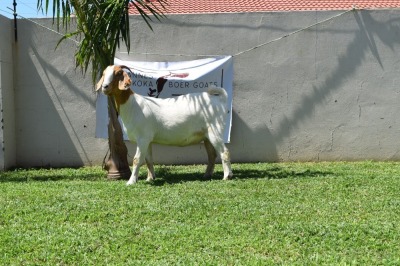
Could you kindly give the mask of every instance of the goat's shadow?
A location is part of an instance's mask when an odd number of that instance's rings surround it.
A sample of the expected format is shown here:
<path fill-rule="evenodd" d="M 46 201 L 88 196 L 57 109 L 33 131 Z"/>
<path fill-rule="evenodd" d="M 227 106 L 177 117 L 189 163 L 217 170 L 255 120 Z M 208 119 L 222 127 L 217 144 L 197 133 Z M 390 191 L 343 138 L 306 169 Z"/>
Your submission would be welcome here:
<path fill-rule="evenodd" d="M 259 179 L 267 179 L 265 180 L 274 179 L 299 178 L 322 177 L 331 176 L 335 173 L 328 171 L 312 170 L 308 169 L 296 171 L 296 170 L 284 168 L 277 166 L 272 166 L 265 169 L 233 169 L 233 176 L 232 180 Z M 193 182 L 207 182 L 217 180 L 222 180 L 223 174 L 223 170 L 216 170 L 211 178 L 205 178 L 203 172 L 191 173 L 173 173 L 170 171 L 170 167 L 163 167 L 156 170 L 156 179 L 148 184 L 155 186 L 162 186 L 166 184 L 170 184 L 171 185 L 180 183 Z"/>
<path fill-rule="evenodd" d="M 233 172 L 234 176 L 231 180 L 262 179 L 274 179 L 297 178 L 325 177 L 334 175 L 334 173 L 329 171 L 312 170 L 308 169 L 298 170 L 294 170 L 289 168 L 277 166 L 272 164 L 267 166 L 263 169 L 252 169 L 255 167 L 250 167 L 246 169 L 236 169 L 233 166 Z M 20 183 L 32 181 L 38 182 L 76 180 L 95 181 L 104 180 L 105 175 L 96 171 L 92 172 L 73 174 L 57 173 L 46 171 L 40 171 L 31 173 L 22 171 L 8 171 L 0 173 L 0 183 L 12 182 L 16 183 Z M 219 169 L 216 170 L 211 178 L 204 178 L 204 171 L 192 172 L 184 172 L 178 173 L 173 170 L 174 166 L 160 166 L 155 169 L 156 179 L 148 184 L 155 186 L 162 186 L 168 184 L 175 184 L 189 182 L 206 182 L 220 180 L 222 181 L 223 171 Z M 127 180 L 119 180 L 124 182 Z M 75 171 L 73 169 L 69 171 Z"/>

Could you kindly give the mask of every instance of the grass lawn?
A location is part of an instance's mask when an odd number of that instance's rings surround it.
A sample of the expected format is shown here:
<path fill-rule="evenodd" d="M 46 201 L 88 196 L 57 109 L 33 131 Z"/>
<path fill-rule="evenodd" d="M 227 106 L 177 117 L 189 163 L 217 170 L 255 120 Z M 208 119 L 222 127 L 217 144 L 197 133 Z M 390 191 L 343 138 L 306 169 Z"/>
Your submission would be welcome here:
<path fill-rule="evenodd" d="M 400 163 L 386 162 L 371 162 L 341 163 L 305 163 L 233 164 L 234 180 L 222 182 L 222 170 L 219 164 L 213 180 L 203 180 L 202 176 L 205 166 L 156 166 L 157 179 L 152 183 L 145 182 L 145 166 L 141 171 L 141 179 L 135 186 L 125 187 L 125 181 L 106 181 L 104 172 L 98 167 L 75 169 L 19 170 L 0 173 L 0 265 L 227 265 L 347 265 L 400 265 Z"/>

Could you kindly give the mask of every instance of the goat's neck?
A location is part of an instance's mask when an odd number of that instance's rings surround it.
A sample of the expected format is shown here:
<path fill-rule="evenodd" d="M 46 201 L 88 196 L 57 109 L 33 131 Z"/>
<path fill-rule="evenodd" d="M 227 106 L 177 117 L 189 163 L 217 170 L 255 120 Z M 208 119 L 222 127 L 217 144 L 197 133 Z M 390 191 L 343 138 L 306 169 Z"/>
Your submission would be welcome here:
<path fill-rule="evenodd" d="M 118 92 L 118 95 L 114 95 L 115 106 L 118 113 L 120 113 L 120 107 L 121 105 L 126 103 L 131 95 L 135 94 L 134 93 L 132 90 L 128 89 L 129 90 L 121 90 L 119 94 Z"/>

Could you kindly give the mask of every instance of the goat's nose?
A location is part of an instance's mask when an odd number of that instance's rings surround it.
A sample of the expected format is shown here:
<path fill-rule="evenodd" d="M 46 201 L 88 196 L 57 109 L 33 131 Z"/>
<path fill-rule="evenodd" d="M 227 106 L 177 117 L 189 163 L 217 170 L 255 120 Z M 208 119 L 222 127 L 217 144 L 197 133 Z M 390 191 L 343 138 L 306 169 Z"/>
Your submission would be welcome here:
<path fill-rule="evenodd" d="M 107 92 L 109 85 L 103 85 L 102 88 L 102 92 L 105 93 Z"/>

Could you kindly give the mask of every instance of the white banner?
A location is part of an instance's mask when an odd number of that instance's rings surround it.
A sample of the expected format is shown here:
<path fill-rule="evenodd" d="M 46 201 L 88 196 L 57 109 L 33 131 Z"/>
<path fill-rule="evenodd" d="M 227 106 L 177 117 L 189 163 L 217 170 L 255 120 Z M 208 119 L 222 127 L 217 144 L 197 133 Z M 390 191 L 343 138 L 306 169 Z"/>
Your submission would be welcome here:
<path fill-rule="evenodd" d="M 190 61 L 172 62 L 147 62 L 123 61 L 115 58 L 114 63 L 117 65 L 124 65 L 132 69 L 133 75 L 131 75 L 132 81 L 131 89 L 137 93 L 149 97 L 166 98 L 194 92 L 200 92 L 207 91 L 209 87 L 213 85 L 224 88 L 227 92 L 228 96 L 228 106 L 229 114 L 226 119 L 226 129 L 224 135 L 224 139 L 226 143 L 230 143 L 230 137 L 232 113 L 233 83 L 233 61 L 231 56 L 222 56 L 215 58 L 210 58 Z M 96 105 L 96 138 L 108 138 L 108 132 L 107 128 L 108 122 L 107 99 L 104 94 L 99 93 Z M 128 140 L 125 129 L 123 125 L 124 135 L 124 139 Z"/>

